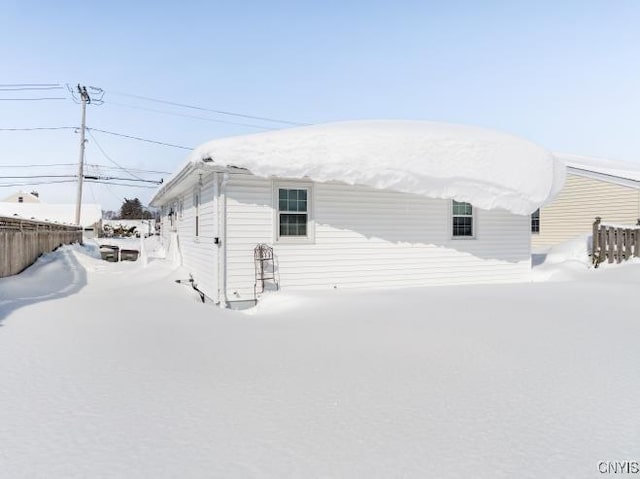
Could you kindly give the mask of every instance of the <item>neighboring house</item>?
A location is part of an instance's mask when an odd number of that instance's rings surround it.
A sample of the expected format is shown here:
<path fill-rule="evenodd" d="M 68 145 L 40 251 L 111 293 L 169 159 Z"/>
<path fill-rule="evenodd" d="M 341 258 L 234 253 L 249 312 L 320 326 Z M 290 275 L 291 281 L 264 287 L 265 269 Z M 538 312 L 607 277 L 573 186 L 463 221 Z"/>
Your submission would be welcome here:
<path fill-rule="evenodd" d="M 75 224 L 75 204 L 22 203 L 0 202 L 0 215 L 14 217 L 14 216 L 42 221 L 71 225 Z M 102 212 L 100 204 L 83 204 L 81 210 L 81 219 L 80 223 L 84 230 L 84 237 L 89 239 L 97 236 L 97 232 L 101 230 L 101 220 Z"/>
<path fill-rule="evenodd" d="M 532 246 L 536 249 L 542 249 L 591 232 L 595 217 L 601 217 L 603 222 L 634 226 L 640 219 L 640 164 L 634 165 L 610 160 L 563 154 L 555 155 L 566 164 L 567 176 L 565 185 L 554 201 L 534 213 L 532 220 Z"/>
<path fill-rule="evenodd" d="M 530 214 L 561 188 L 564 171 L 551 154 L 530 142 L 494 131 L 465 126 L 413 121 L 361 121 L 312 126 L 217 140 L 195 149 L 183 166 L 156 193 L 150 205 L 161 208 L 161 238 L 170 256 L 178 259 L 205 296 L 222 305 L 254 300 L 256 277 L 255 247 L 261 243 L 273 248 L 274 264 L 266 268 L 283 289 L 360 288 L 391 288 L 408 286 L 529 281 L 530 277 Z M 266 280 L 266 288 L 275 288 L 275 281 Z M 263 288 L 259 280 L 255 292 Z"/>
<path fill-rule="evenodd" d="M 29 193 L 23 191 L 19 191 L 2 200 L 2 202 L 25 203 L 40 203 L 39 194 L 35 191 Z"/>

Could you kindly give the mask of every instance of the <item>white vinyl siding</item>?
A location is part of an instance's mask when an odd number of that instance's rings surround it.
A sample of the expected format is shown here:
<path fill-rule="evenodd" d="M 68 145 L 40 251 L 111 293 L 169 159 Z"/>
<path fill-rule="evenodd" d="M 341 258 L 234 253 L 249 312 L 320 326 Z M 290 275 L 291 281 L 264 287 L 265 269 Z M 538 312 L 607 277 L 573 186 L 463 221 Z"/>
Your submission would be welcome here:
<path fill-rule="evenodd" d="M 217 230 L 213 180 L 213 174 L 202 178 L 202 185 L 189 189 L 170 203 L 169 208 L 173 207 L 175 214 L 175 225 L 179 240 L 179 248 L 181 256 L 181 262 L 187 276 L 178 279 L 188 279 L 188 273 L 192 275 L 199 289 L 203 291 L 210 299 L 217 300 L 217 255 L 218 249 L 214 242 Z M 170 234 L 163 234 L 163 242 L 167 250 L 172 239 Z M 163 215 L 162 224 L 168 223 L 168 219 Z"/>
<path fill-rule="evenodd" d="M 254 270 L 253 249 L 259 242 L 273 245 L 282 289 L 319 288 L 373 287 L 388 288 L 423 285 L 526 281 L 530 272 L 530 219 L 528 215 L 514 215 L 505 211 L 474 209 L 476 223 L 482 232 L 475 241 L 458 241 L 451 238 L 450 201 L 394 192 L 334 183 L 313 183 L 315 241 L 311 244 L 291 244 L 275 241 L 274 188 L 272 181 L 245 174 L 231 174 L 227 189 L 227 271 L 229 300 L 253 298 Z"/>
<path fill-rule="evenodd" d="M 591 232 L 593 223 L 596 216 L 600 216 L 604 222 L 629 225 L 635 225 L 640 215 L 640 188 L 634 188 L 620 185 L 597 179 L 580 176 L 573 174 L 568 174 L 564 188 L 552 203 L 542 208 L 540 212 L 540 232 L 532 237 L 532 243 L 534 247 L 554 245 Z"/>

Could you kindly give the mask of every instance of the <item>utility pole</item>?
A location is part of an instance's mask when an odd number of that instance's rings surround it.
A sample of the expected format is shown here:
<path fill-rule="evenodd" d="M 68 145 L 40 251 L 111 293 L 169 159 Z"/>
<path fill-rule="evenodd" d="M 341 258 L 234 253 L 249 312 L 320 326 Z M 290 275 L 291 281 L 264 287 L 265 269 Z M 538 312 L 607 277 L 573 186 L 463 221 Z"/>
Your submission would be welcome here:
<path fill-rule="evenodd" d="M 82 194 L 84 174 L 84 163 L 85 141 L 86 115 L 86 104 L 92 102 L 88 94 L 85 86 L 80 86 L 78 83 L 77 90 L 80 97 L 82 110 L 80 133 L 80 146 L 78 170 L 77 196 L 76 200 L 75 223 L 80 225 L 81 212 Z"/>

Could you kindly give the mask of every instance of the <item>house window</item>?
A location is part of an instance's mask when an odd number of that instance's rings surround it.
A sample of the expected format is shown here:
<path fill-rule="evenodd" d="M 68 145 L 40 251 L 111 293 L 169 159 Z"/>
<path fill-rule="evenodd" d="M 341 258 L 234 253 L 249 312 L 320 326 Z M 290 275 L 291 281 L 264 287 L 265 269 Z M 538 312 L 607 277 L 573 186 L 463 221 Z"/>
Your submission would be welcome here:
<path fill-rule="evenodd" d="M 199 237 L 199 219 L 200 197 L 200 193 L 198 190 L 194 195 L 194 199 L 195 221 L 195 237 Z"/>
<path fill-rule="evenodd" d="M 310 201 L 311 191 L 310 187 L 292 186 L 278 186 L 276 189 L 277 206 L 276 233 L 278 240 L 300 240 L 304 241 L 313 239 L 312 223 L 310 216 L 311 209 Z"/>
<path fill-rule="evenodd" d="M 470 203 L 453 201 L 452 202 L 452 236 L 455 238 L 472 238 L 474 234 L 473 227 L 473 208 Z"/>
<path fill-rule="evenodd" d="M 534 233 L 539 233 L 540 231 L 540 211 L 538 208 L 531 216 L 531 232 Z"/>

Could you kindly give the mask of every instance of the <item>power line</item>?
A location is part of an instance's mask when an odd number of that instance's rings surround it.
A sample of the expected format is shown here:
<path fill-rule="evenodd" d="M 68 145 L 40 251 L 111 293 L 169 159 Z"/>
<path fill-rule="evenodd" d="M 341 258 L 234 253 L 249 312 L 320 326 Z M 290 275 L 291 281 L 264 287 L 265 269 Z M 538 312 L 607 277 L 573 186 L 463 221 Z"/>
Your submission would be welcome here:
<path fill-rule="evenodd" d="M 6 187 L 27 186 L 41 185 L 68 183 L 74 183 L 77 181 L 74 179 L 68 179 L 66 180 L 42 181 L 27 182 L 13 183 L 0 183 L 0 187 Z"/>
<path fill-rule="evenodd" d="M 218 114 L 258 120 L 278 123 L 299 126 L 305 126 L 309 124 L 298 122 L 278 119 L 267 117 L 257 116 L 234 112 L 214 109 L 181 103 L 159 99 L 138 95 L 115 91 L 112 91 L 113 94 L 154 102 L 203 111 L 213 112 Z"/>
<path fill-rule="evenodd" d="M 75 183 L 77 179 L 68 179 L 64 180 L 42 181 L 3 183 L 0 182 L 0 188 L 9 187 L 34 186 L 43 185 L 59 184 L 70 183 Z M 117 182 L 113 181 L 91 180 L 86 180 L 86 182 L 91 183 L 96 183 L 108 185 L 112 185 L 129 187 L 151 189 L 157 189 L 157 186 L 135 185 Z"/>
<path fill-rule="evenodd" d="M 152 170 L 133 168 L 127 167 L 125 168 L 129 171 L 144 173 L 167 174 L 171 174 L 171 172 L 156 170 Z M 118 169 L 120 168 L 106 165 L 86 163 L 87 166 L 96 167 L 94 168 L 113 169 Z"/>
<path fill-rule="evenodd" d="M 60 163 L 56 164 L 37 164 L 15 165 L 0 165 L 0 168 L 22 168 L 43 167 L 48 167 L 69 166 L 73 166 L 76 164 L 72 163 Z"/>
<path fill-rule="evenodd" d="M 109 185 L 121 186 L 130 187 L 140 188 L 151 189 L 157 189 L 157 186 L 135 185 L 129 184 L 110 181 L 94 180 L 86 180 L 87 183 L 95 183 Z"/>
<path fill-rule="evenodd" d="M 78 176 L 74 175 L 26 175 L 22 176 L 2 176 L 2 179 L 25 179 L 46 178 L 75 178 Z"/>
<path fill-rule="evenodd" d="M 110 186 L 105 184 L 106 188 L 109 193 L 120 201 L 123 201 L 124 198 L 119 195 L 118 196 L 115 192 L 114 194 L 113 190 L 109 187 Z"/>
<path fill-rule="evenodd" d="M 167 143 L 143 138 L 124 134 L 109 131 L 95 128 L 87 128 L 87 130 L 100 132 L 106 134 L 127 138 L 140 141 L 161 145 L 171 147 L 188 150 L 192 150 L 195 148 L 185 146 Z"/>
<path fill-rule="evenodd" d="M 229 121 L 199 116 L 161 110 L 131 105 L 110 101 L 105 101 L 106 104 L 145 111 L 158 113 L 170 115 L 207 121 L 218 123 L 228 124 L 266 130 L 271 130 L 274 128 L 263 126 Z"/>
<path fill-rule="evenodd" d="M 66 98 L 64 97 L 40 97 L 36 98 L 0 98 L 0 101 L 34 101 L 53 100 L 66 100 Z"/>
<path fill-rule="evenodd" d="M 0 128 L 0 131 L 29 131 L 50 130 L 57 130 L 72 129 L 76 129 L 79 127 L 69 126 L 61 126 L 57 127 L 38 127 L 16 128 Z"/>
<path fill-rule="evenodd" d="M 92 139 L 93 139 L 96 146 L 107 160 L 114 164 L 122 170 L 128 173 L 135 178 L 142 180 L 141 178 L 134 174 L 128 171 L 112 159 L 106 153 L 97 141 L 91 131 L 92 130 L 88 130 L 88 132 Z"/>
<path fill-rule="evenodd" d="M 35 87 L 0 87 L 0 91 L 36 91 L 51 90 L 62 89 L 62 87 L 60 86 L 39 86 Z"/>
<path fill-rule="evenodd" d="M 62 86 L 58 83 L 24 83 L 22 84 L 0 84 L 0 87 L 36 87 L 55 86 Z"/>
<path fill-rule="evenodd" d="M 84 179 L 89 180 L 118 180 L 134 182 L 141 182 L 158 184 L 162 184 L 162 180 L 158 181 L 159 180 L 149 180 L 134 178 L 126 178 L 120 177 L 104 176 L 84 175 Z"/>
<path fill-rule="evenodd" d="M 75 166 L 75 163 L 54 163 L 52 164 L 20 164 L 0 165 L 0 168 L 39 168 L 60 167 L 64 167 Z M 129 171 L 141 173 L 160 174 L 171 174 L 171 172 L 166 171 L 154 170 L 150 170 L 134 168 L 124 167 Z M 86 166 L 93 167 L 97 169 L 122 169 L 119 167 L 117 167 L 106 165 L 87 163 L 85 163 Z"/>

